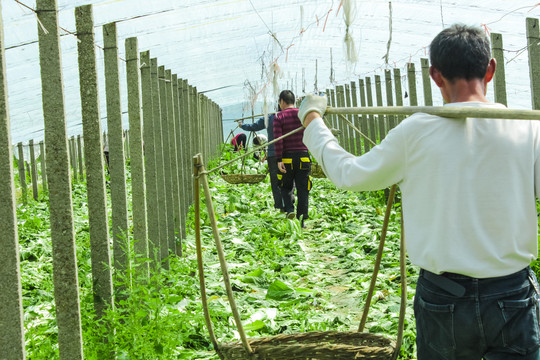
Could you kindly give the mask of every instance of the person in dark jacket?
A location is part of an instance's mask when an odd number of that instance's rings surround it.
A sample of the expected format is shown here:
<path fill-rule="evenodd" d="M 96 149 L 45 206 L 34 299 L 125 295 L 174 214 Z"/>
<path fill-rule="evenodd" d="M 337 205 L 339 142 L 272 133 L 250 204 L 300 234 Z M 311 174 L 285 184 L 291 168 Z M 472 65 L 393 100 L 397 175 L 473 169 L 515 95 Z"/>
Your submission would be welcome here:
<path fill-rule="evenodd" d="M 303 128 L 302 130 L 275 143 L 275 152 L 281 174 L 282 181 L 281 185 L 283 198 L 286 212 L 289 219 L 293 219 L 295 215 L 294 198 L 287 195 L 292 193 L 295 185 L 298 201 L 296 213 L 296 218 L 301 220 L 302 226 L 304 225 L 304 220 L 308 219 L 308 198 L 311 187 L 311 159 L 307 148 L 302 141 L 304 132 Z M 273 126 L 273 135 L 277 138 L 303 126 L 298 117 L 298 110 L 295 106 L 295 98 L 293 92 L 289 90 L 284 90 L 280 93 L 279 100 L 279 104 L 282 111 L 275 115 Z"/>
<path fill-rule="evenodd" d="M 285 208 L 281 191 L 278 180 L 278 174 L 279 174 L 274 144 L 270 144 L 267 149 L 267 161 L 270 177 L 271 188 L 274 201 L 274 208 L 280 210 L 281 212 L 285 212 Z M 241 129 L 247 131 L 259 131 L 266 128 L 269 142 L 273 141 L 274 139 L 273 125 L 275 114 L 269 114 L 266 123 L 264 117 L 262 117 L 256 122 L 252 124 L 240 124 Z M 287 196 L 292 197 L 292 190 Z"/>

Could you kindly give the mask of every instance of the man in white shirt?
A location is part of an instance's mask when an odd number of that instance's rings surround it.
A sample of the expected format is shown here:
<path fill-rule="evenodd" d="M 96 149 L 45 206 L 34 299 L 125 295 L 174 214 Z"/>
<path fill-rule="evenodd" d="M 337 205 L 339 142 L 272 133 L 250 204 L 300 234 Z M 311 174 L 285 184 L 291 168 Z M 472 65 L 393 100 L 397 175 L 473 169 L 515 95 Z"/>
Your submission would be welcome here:
<path fill-rule="evenodd" d="M 363 156 L 355 157 L 341 148 L 322 120 L 326 107 L 326 98 L 308 95 L 300 107 L 299 117 L 306 128 L 303 141 L 333 182 L 340 188 L 358 191 L 383 189 L 397 182 L 402 192 L 407 251 L 412 263 L 421 267 L 414 303 L 417 332 L 418 360 L 456 359 L 477 360 L 540 359 L 539 294 L 537 280 L 529 265 L 538 255 L 538 224 L 535 195 L 540 193 L 540 121 L 470 118 L 445 118 L 419 113 L 409 117 L 396 126 L 379 145 Z M 462 25 L 454 25 L 438 34 L 430 45 L 431 77 L 440 89 L 447 106 L 504 108 L 501 104 L 490 103 L 485 96 L 488 83 L 494 75 L 496 63 L 490 56 L 489 40 L 481 29 Z"/>

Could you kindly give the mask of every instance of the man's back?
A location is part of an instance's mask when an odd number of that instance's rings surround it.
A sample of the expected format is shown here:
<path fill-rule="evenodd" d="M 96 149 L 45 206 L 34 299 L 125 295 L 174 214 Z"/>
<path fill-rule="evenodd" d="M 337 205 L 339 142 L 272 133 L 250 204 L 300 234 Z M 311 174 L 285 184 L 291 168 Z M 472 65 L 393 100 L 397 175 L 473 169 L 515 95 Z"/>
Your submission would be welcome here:
<path fill-rule="evenodd" d="M 444 119 L 419 113 L 408 121 L 403 128 L 403 141 L 406 159 L 403 178 L 399 185 L 404 195 L 404 218 L 407 228 L 409 254 L 415 263 L 432 272 L 455 272 L 479 278 L 505 275 L 523 269 L 537 256 L 537 221 L 535 192 L 540 189 L 540 131 L 538 122 L 496 119 Z M 455 106 L 498 106 L 482 103 L 456 103 Z"/>
<path fill-rule="evenodd" d="M 434 273 L 453 272 L 480 278 L 505 275 L 525 268 L 537 256 L 537 227 L 535 191 L 540 189 L 540 123 L 527 121 L 494 119 L 449 119 L 423 114 L 415 114 L 405 120 L 388 134 L 382 143 L 363 156 L 357 157 L 336 148 L 337 143 L 328 131 L 320 137 L 321 120 L 315 127 L 307 127 L 304 140 L 316 158 L 323 157 L 320 161 L 329 177 L 338 187 L 358 191 L 381 189 L 397 182 L 403 194 L 404 217 L 408 252 L 413 263 Z M 453 103 L 446 106 L 501 106 L 493 103 Z"/>

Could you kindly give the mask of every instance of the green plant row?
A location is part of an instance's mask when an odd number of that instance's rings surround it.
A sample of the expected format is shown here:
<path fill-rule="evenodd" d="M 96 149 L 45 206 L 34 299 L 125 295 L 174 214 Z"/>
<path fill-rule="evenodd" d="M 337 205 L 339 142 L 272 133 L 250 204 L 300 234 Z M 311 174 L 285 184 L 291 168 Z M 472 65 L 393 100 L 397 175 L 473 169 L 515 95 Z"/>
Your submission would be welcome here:
<path fill-rule="evenodd" d="M 253 337 L 318 330 L 357 330 L 367 292 L 381 230 L 386 201 L 384 191 L 356 193 L 337 190 L 327 179 L 316 179 L 310 195 L 310 218 L 303 230 L 297 220 L 289 220 L 273 209 L 269 180 L 253 185 L 230 185 L 216 175 L 211 175 L 210 184 L 214 206 L 230 272 L 236 301 L 248 336 Z M 194 214 L 192 209 L 188 216 L 187 238 L 183 241 L 185 258 L 171 257 L 169 271 L 152 271 L 151 279 L 137 279 L 133 269 L 149 259 L 131 258 L 134 265 L 125 278 L 114 277 L 126 287 L 116 308 L 111 308 L 100 322 L 94 320 L 89 235 L 85 184 L 75 182 L 73 186 L 74 213 L 85 359 L 103 359 L 105 354 L 114 353 L 117 359 L 218 359 L 212 348 L 203 318 L 196 262 L 193 228 Z M 50 239 L 48 201 L 44 195 L 38 202 L 30 200 L 28 206 L 18 206 L 20 249 L 27 359 L 58 359 L 58 353 L 52 273 L 52 248 Z M 375 295 L 366 330 L 396 338 L 400 296 L 399 253 L 399 201 L 393 210 Z M 215 332 L 220 342 L 235 340 L 238 336 L 226 296 L 206 208 L 202 202 L 201 222 L 204 246 L 203 252 L 208 299 Z M 404 342 L 400 359 L 412 359 L 415 353 L 415 332 L 412 305 L 417 269 L 408 264 L 409 283 Z M 539 267 L 536 261 L 533 265 L 538 274 Z"/>

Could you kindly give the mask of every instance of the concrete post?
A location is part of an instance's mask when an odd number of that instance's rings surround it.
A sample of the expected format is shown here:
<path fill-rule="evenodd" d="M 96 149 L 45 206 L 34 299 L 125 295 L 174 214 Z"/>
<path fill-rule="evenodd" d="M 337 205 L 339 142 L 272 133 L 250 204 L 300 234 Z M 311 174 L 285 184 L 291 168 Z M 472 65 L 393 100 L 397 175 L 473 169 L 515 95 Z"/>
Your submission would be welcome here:
<path fill-rule="evenodd" d="M 352 106 L 357 108 L 358 104 L 358 99 L 356 83 L 355 81 L 351 81 L 350 84 L 351 94 Z M 361 155 L 362 153 L 362 145 L 361 147 L 362 136 L 354 131 L 355 137 L 355 148 L 356 150 L 355 155 Z M 361 127 L 360 117 L 357 115 L 353 115 L 353 122 L 356 127 L 356 128 L 360 129 Z"/>
<path fill-rule="evenodd" d="M 125 292 L 129 267 L 128 218 L 128 211 L 124 146 L 121 101 L 118 55 L 117 32 L 115 22 L 103 25 L 105 89 L 106 95 L 109 156 L 109 172 L 111 200 L 111 217 L 114 267 L 116 296 L 115 301 L 117 305 L 125 297 L 119 294 Z"/>
<path fill-rule="evenodd" d="M 42 187 L 44 192 L 48 192 L 47 181 L 46 170 L 46 166 L 45 147 L 44 142 L 43 140 L 39 142 L 40 150 L 40 165 L 41 169 Z"/>
<path fill-rule="evenodd" d="M 91 5 L 86 5 L 75 8 L 76 27 L 78 40 L 78 59 L 82 118 L 87 176 L 87 183 L 89 218 L 89 229 L 90 235 L 94 301 L 94 306 L 97 318 L 101 320 L 107 308 L 112 306 L 112 288 L 111 263 L 109 245 L 109 234 L 106 199 L 102 143 L 101 138 L 101 121 L 99 104 L 95 50 L 95 42 L 93 20 L 93 11 Z"/>
<path fill-rule="evenodd" d="M 526 18 L 527 34 L 527 39 L 529 59 L 529 65 L 532 101 L 532 108 L 536 110 L 540 109 L 540 33 L 539 20 L 536 18 Z"/>
<path fill-rule="evenodd" d="M 161 112 L 161 119 L 160 117 L 163 146 L 163 159 L 164 165 L 166 206 L 167 226 L 167 241 L 168 249 L 174 249 L 174 245 L 175 241 L 174 236 L 174 217 L 175 219 L 172 185 L 171 153 L 169 135 L 170 130 L 169 128 L 167 90 L 167 82 L 164 65 L 158 68 L 159 84 L 159 92 Z"/>
<path fill-rule="evenodd" d="M 408 63 L 407 66 L 407 73 L 409 89 L 409 96 L 410 106 L 418 106 L 417 95 L 416 87 L 416 83 L 415 64 L 413 63 Z"/>
<path fill-rule="evenodd" d="M 149 255 L 150 259 L 155 260 L 156 250 L 158 257 L 157 261 L 153 261 L 152 266 L 154 270 L 159 269 L 159 232 L 158 199 L 156 169 L 156 161 L 152 101 L 152 84 L 150 60 L 150 55 L 149 51 L 141 52 L 140 61 L 143 119 L 143 136 L 144 146 L 143 151 L 145 160 L 144 163 L 145 167 L 146 191 L 147 222 L 149 245 Z"/>
<path fill-rule="evenodd" d="M 153 104 L 154 136 L 156 157 L 157 175 L 158 202 L 160 245 L 160 260 L 163 268 L 169 269 L 168 250 L 168 227 L 167 204 L 165 181 L 164 150 L 162 131 L 160 92 L 162 86 L 159 79 L 157 59 L 153 58 L 151 62 L 152 88 Z"/>
<path fill-rule="evenodd" d="M 81 182 L 84 178 L 84 174 L 83 157 L 82 138 L 80 135 L 77 135 L 77 144 L 78 154 L 77 159 L 78 157 L 79 180 L 81 180 Z"/>
<path fill-rule="evenodd" d="M 23 204 L 27 204 L 28 200 L 26 178 L 25 164 L 23 146 L 22 142 L 19 142 L 17 146 L 18 148 L 18 163 L 19 179 L 21 188 L 22 196 L 22 202 Z"/>
<path fill-rule="evenodd" d="M 431 79 L 429 72 L 429 60 L 426 58 L 421 58 L 422 77 L 423 83 L 424 98 L 424 102 L 425 106 L 432 106 L 433 104 L 432 96 Z"/>
<path fill-rule="evenodd" d="M 60 44 L 58 30 L 58 13 L 56 0 L 36 0 L 37 17 L 47 32 L 38 25 L 39 51 L 45 136 L 45 144 L 47 163 L 47 173 L 49 193 L 52 249 L 53 253 L 53 270 L 54 292 L 58 331 L 59 356 L 61 360 L 74 360 L 83 359 L 77 266 L 74 233 L 71 187 L 71 179 L 69 165 L 64 102 L 64 89 L 62 76 Z"/>
<path fill-rule="evenodd" d="M 346 141 L 347 137 L 346 138 L 348 124 L 346 125 L 344 120 L 340 117 L 338 117 L 337 122 L 339 125 L 339 130 L 340 128 L 341 132 L 339 135 L 339 142 L 342 147 L 346 150 L 348 151 L 348 142 Z M 344 87 L 342 86 L 336 86 L 336 92 L 335 90 L 337 107 L 344 107 L 345 105 L 344 96 Z"/>
<path fill-rule="evenodd" d="M 187 155 L 183 159 L 183 170 L 187 175 L 188 185 L 191 189 L 192 185 L 191 174 L 191 159 L 194 154 L 192 144 L 192 139 L 190 127 L 191 126 L 190 115 L 190 98 L 189 87 L 187 80 L 179 80 L 179 94 L 181 97 L 181 115 L 180 120 L 181 124 L 182 146 L 182 152 Z M 192 191 L 187 191 L 183 203 L 184 210 L 186 214 L 193 199 Z"/>
<path fill-rule="evenodd" d="M 353 128 L 351 128 L 348 124 L 346 125 L 347 131 L 347 137 L 346 141 L 348 142 L 348 150 L 349 152 L 354 154 L 356 152 L 354 139 L 356 134 Z M 352 107 L 351 92 L 349 83 L 344 85 L 345 91 L 345 105 L 348 107 Z M 352 122 L 354 123 L 354 115 L 347 115 L 347 119 Z"/>
<path fill-rule="evenodd" d="M 373 98 L 372 91 L 371 78 L 367 76 L 365 80 L 366 94 L 367 103 L 368 107 L 374 106 L 373 105 Z M 376 126 L 374 115 L 369 115 L 369 136 L 374 143 L 377 143 Z M 374 147 L 373 146 L 370 142 L 370 148 Z"/>
<path fill-rule="evenodd" d="M 134 251 L 136 256 L 144 259 L 148 258 L 147 222 L 146 215 L 145 182 L 143 151 L 140 90 L 139 57 L 138 45 L 136 37 L 125 39 L 127 83 L 129 125 L 130 131 L 129 142 L 132 185 L 133 231 Z M 148 262 L 143 262 L 137 267 L 138 275 L 148 277 Z"/>
<path fill-rule="evenodd" d="M 364 81 L 364 79 L 359 79 L 360 99 L 361 108 L 362 107 L 366 107 L 367 103 L 366 102 L 366 87 Z M 368 118 L 366 115 L 362 115 L 361 125 L 360 129 L 364 135 L 369 136 L 369 129 Z M 362 141 L 363 143 L 364 153 L 366 153 L 370 150 L 371 146 L 370 142 L 363 138 Z"/>
<path fill-rule="evenodd" d="M 183 158 L 186 156 L 182 148 L 182 129 L 180 117 L 181 118 L 178 80 L 177 74 L 172 74 L 173 95 L 172 99 L 174 107 L 175 124 L 176 146 L 177 156 L 176 161 L 178 174 L 179 214 L 179 223 L 180 227 L 179 230 L 178 243 L 176 249 L 176 254 L 181 257 L 182 253 L 182 239 L 185 238 L 185 224 L 186 212 L 183 205 L 185 194 L 190 191 L 186 185 L 186 174 L 183 165 Z"/>
<path fill-rule="evenodd" d="M 37 166 L 36 162 L 34 145 L 34 141 L 32 138 L 29 142 L 30 159 L 31 169 L 32 185 L 33 193 L 33 197 L 36 202 L 39 198 L 38 188 L 37 173 Z"/>
<path fill-rule="evenodd" d="M 171 181 L 170 186 L 170 198 L 172 202 L 173 223 L 172 234 L 169 245 L 171 254 L 176 254 L 177 240 L 176 242 L 177 233 L 180 233 L 179 193 L 178 182 L 178 165 L 176 161 L 177 159 L 176 132 L 176 120 L 174 112 L 172 77 L 171 70 L 167 69 L 165 72 L 165 91 L 167 110 L 168 141 L 169 147 L 168 151 L 169 157 L 169 162 L 168 166 L 170 170 Z"/>
<path fill-rule="evenodd" d="M 378 119 L 377 123 L 379 131 L 379 141 L 382 141 L 386 135 L 388 126 L 387 125 L 387 119 L 385 115 L 377 115 L 377 119 Z M 382 87 L 381 78 L 379 75 L 375 75 L 375 82 L 376 96 L 377 106 L 383 106 L 382 95 Z"/>
<path fill-rule="evenodd" d="M 16 213 L 15 190 L 12 160 L 13 160 L 10 130 L 10 123 L 6 74 L 5 48 L 2 19 L 0 15 L 0 175 L 0 205 L 0 259 L 0 308 L 0 355 L 4 360 L 25 360 L 25 352 L 24 326 L 23 317 L 21 283 L 20 278 L 19 249 Z"/>
<path fill-rule="evenodd" d="M 74 180 L 77 180 L 78 174 L 78 169 L 77 152 L 77 148 L 74 135 L 69 139 L 72 157 L 71 161 L 72 159 L 73 176 Z"/>
<path fill-rule="evenodd" d="M 506 87 L 505 76 L 505 62 L 503 50 L 503 39 L 501 34 L 497 33 L 491 33 L 491 37 L 492 55 L 494 59 L 495 57 L 497 63 L 496 70 L 493 80 L 494 90 L 495 102 L 507 105 Z"/>
<path fill-rule="evenodd" d="M 385 72 L 385 86 L 386 94 L 387 106 L 393 106 L 394 102 L 393 100 L 393 96 L 392 79 L 390 70 L 386 69 Z M 394 115 L 390 115 L 387 117 L 388 123 L 388 131 L 392 129 L 392 128 L 396 126 L 396 122 L 395 117 Z"/>
<path fill-rule="evenodd" d="M 403 106 L 403 97 L 401 83 L 401 78 L 400 69 L 398 68 L 394 68 L 393 73 L 394 71 L 394 82 L 396 101 L 396 106 Z M 405 117 L 401 116 L 397 116 L 397 122 L 399 123 Z"/>

